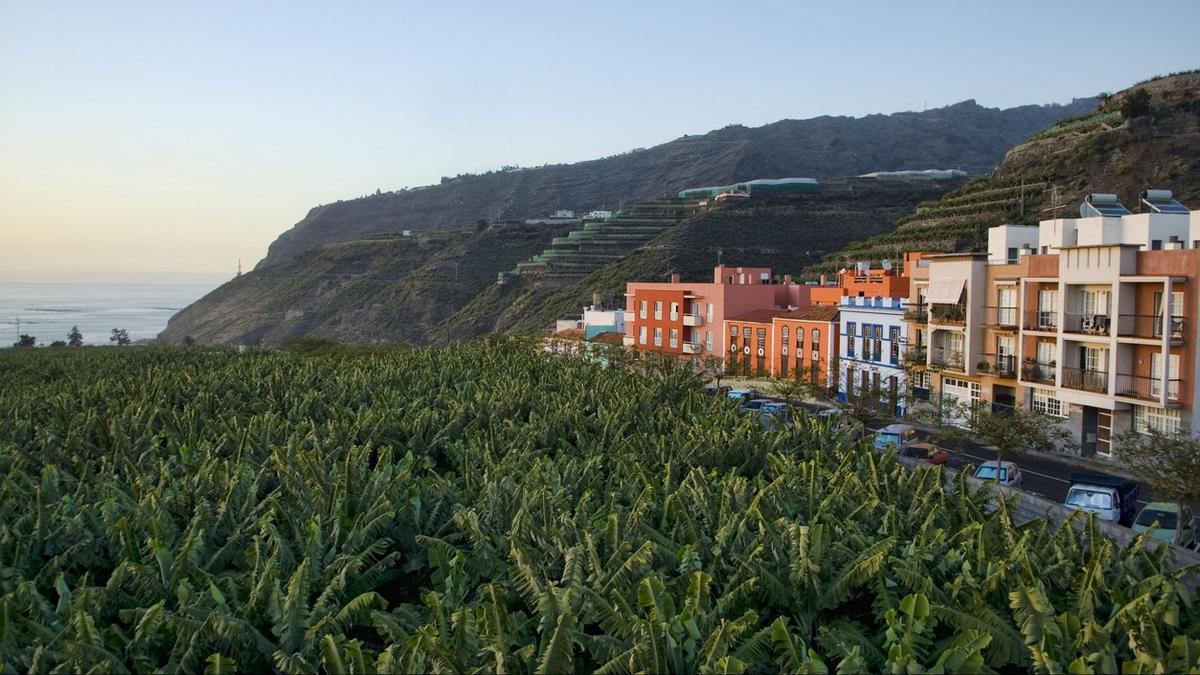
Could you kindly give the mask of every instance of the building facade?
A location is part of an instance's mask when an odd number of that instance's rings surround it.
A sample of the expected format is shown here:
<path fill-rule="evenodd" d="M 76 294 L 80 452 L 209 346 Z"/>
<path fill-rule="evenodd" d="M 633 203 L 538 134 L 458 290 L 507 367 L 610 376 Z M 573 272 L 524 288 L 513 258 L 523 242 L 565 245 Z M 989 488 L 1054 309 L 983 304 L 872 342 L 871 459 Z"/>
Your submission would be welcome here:
<path fill-rule="evenodd" d="M 1012 405 L 1042 412 L 1061 421 L 1085 455 L 1111 455 L 1114 437 L 1128 429 L 1200 432 L 1195 402 L 1198 393 L 1195 315 L 1200 308 L 1200 249 L 1187 247 L 1179 232 L 1187 232 L 1195 213 L 1131 213 L 1113 199 L 1100 194 L 1103 216 L 1084 209 L 1085 218 L 1045 220 L 1036 228 L 1009 225 L 991 228 L 987 254 L 933 255 L 912 269 L 907 331 L 913 364 L 913 393 L 918 397 L 930 392 L 968 404 L 982 403 L 997 411 Z"/>
<path fill-rule="evenodd" d="M 843 402 L 862 396 L 878 397 L 879 403 L 892 406 L 896 415 L 902 415 L 906 409 L 907 376 L 905 366 L 905 352 L 907 341 L 907 327 L 905 316 L 908 304 L 907 298 L 880 297 L 842 297 L 839 315 L 838 398 Z"/>
<path fill-rule="evenodd" d="M 691 357 L 727 354 L 727 341 L 722 327 L 726 318 L 755 310 L 794 309 L 809 306 L 809 286 L 792 283 L 790 276 L 778 281 L 769 268 L 735 267 L 719 266 L 714 269 L 712 282 L 682 282 L 676 274 L 667 282 L 632 282 L 627 284 L 624 318 L 625 345 L 640 350 L 657 351 Z"/>

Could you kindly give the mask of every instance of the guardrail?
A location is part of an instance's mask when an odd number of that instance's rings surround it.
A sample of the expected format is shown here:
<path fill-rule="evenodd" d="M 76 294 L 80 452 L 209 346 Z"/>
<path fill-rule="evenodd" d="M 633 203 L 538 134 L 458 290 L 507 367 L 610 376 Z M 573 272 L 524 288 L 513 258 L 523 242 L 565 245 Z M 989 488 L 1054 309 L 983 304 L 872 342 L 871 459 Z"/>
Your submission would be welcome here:
<path fill-rule="evenodd" d="M 1118 336 L 1157 339 L 1164 336 L 1164 315 L 1121 315 L 1117 317 Z M 1171 341 L 1180 342 L 1184 339 L 1185 317 L 1172 315 L 1168 319 L 1168 335 Z"/>
<path fill-rule="evenodd" d="M 1103 371 L 1064 367 L 1062 371 L 1062 387 L 1098 393 L 1106 393 L 1108 386 L 1108 373 Z"/>
<path fill-rule="evenodd" d="M 1118 373 L 1116 377 L 1114 395 L 1150 401 L 1159 401 L 1164 385 L 1164 379 Z M 1182 379 L 1167 379 L 1165 383 L 1168 401 L 1179 401 Z"/>

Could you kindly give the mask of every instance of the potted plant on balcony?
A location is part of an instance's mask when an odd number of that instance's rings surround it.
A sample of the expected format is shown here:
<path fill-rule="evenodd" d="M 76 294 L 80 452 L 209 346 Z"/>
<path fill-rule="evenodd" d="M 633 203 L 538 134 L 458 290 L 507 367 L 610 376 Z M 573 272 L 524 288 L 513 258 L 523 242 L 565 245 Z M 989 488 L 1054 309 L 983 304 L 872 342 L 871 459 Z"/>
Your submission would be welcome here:
<path fill-rule="evenodd" d="M 977 369 L 982 373 L 987 373 L 990 369 L 990 363 L 985 360 L 980 360 L 976 365 Z"/>

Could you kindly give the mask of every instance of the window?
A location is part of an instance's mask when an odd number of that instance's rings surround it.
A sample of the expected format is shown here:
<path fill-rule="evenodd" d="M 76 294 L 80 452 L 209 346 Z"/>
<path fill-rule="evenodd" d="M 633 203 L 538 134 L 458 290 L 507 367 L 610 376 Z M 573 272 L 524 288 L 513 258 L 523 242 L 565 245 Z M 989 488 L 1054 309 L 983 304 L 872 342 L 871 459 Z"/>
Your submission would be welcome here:
<path fill-rule="evenodd" d="M 731 339 L 736 339 L 738 335 L 738 327 L 735 325 L 730 325 L 730 335 Z"/>
<path fill-rule="evenodd" d="M 639 327 L 639 343 L 645 345 L 647 342 L 647 326 L 643 325 Z"/>
<path fill-rule="evenodd" d="M 1162 240 L 1158 239 L 1154 239 L 1151 242 L 1150 250 L 1162 250 Z"/>
<path fill-rule="evenodd" d="M 1019 249 L 1016 247 L 1007 247 L 1007 262 L 1012 263 L 1016 263 L 1018 260 L 1018 255 Z"/>
<path fill-rule="evenodd" d="M 1169 329 L 1173 337 L 1182 337 L 1184 306 L 1184 294 L 1180 291 L 1172 291 L 1169 310 L 1170 324 Z M 1153 294 L 1154 317 L 1153 336 L 1160 337 L 1163 333 L 1163 292 L 1157 291 Z"/>
<path fill-rule="evenodd" d="M 706 320 L 708 323 L 712 323 L 714 319 L 714 308 L 712 303 L 707 303 L 706 312 Z"/>
<path fill-rule="evenodd" d="M 848 399 L 854 395 L 855 376 L 855 368 L 852 366 L 847 366 L 846 370 L 845 391 Z"/>
<path fill-rule="evenodd" d="M 1052 290 L 1044 289 L 1039 291 L 1038 300 L 1037 328 L 1042 329 L 1053 328 L 1057 326 L 1057 290 Z"/>
<path fill-rule="evenodd" d="M 852 358 L 855 357 L 855 352 L 856 340 L 855 333 L 856 327 L 854 322 L 847 322 L 846 325 L 847 346 L 846 350 L 847 356 Z"/>
<path fill-rule="evenodd" d="M 669 332 L 669 347 L 674 348 L 678 347 L 678 329 L 672 328 Z"/>
<path fill-rule="evenodd" d="M 662 346 L 662 328 L 658 327 L 654 327 L 654 346 Z"/>
<path fill-rule="evenodd" d="M 1108 358 L 1108 349 L 1083 346 L 1080 348 L 1081 360 L 1081 368 L 1086 371 L 1099 372 L 1107 372 Z"/>
<path fill-rule="evenodd" d="M 662 320 L 662 301 L 654 301 L 654 319 L 658 320 Z"/>
<path fill-rule="evenodd" d="M 670 302 L 670 321 L 679 321 L 679 304 L 675 302 Z"/>
<path fill-rule="evenodd" d="M 898 364 L 899 360 L 900 344 L 900 329 L 898 326 L 890 327 L 889 339 L 890 345 L 890 363 L 894 365 Z"/>
<path fill-rule="evenodd" d="M 1003 325 L 1015 325 L 1017 322 L 1016 318 L 1017 310 L 1017 293 L 1015 288 L 1011 287 L 998 289 L 998 310 L 997 323 Z"/>
<path fill-rule="evenodd" d="M 743 337 L 747 338 L 748 339 L 751 335 L 751 329 L 749 326 L 745 326 L 742 331 Z"/>
<path fill-rule="evenodd" d="M 873 360 L 879 362 L 882 358 L 882 342 L 883 328 L 880 324 L 873 327 L 873 339 L 874 343 L 873 354 Z"/>
<path fill-rule="evenodd" d="M 781 354 L 786 355 L 788 354 L 788 350 L 790 334 L 789 326 L 782 326 L 781 329 L 780 338 Z"/>
<path fill-rule="evenodd" d="M 766 340 L 766 328 L 757 328 L 756 331 L 757 344 L 757 348 L 765 352 Z"/>
<path fill-rule="evenodd" d="M 1051 391 L 1033 388 L 1032 393 L 1030 409 L 1034 411 L 1057 417 L 1066 417 L 1063 406 L 1060 400 L 1054 398 Z"/>
<path fill-rule="evenodd" d="M 639 304 L 639 319 L 646 319 L 648 314 L 648 301 L 642 300 Z"/>
<path fill-rule="evenodd" d="M 705 350 L 710 353 L 713 349 L 714 340 L 713 331 L 706 331 L 705 346 Z"/>
<path fill-rule="evenodd" d="M 1169 365 L 1166 376 L 1169 400 L 1179 400 L 1179 386 L 1180 358 L 1178 354 L 1169 354 Z M 1150 354 L 1150 371 L 1151 375 L 1150 388 L 1151 395 L 1155 397 L 1161 396 L 1162 391 L 1163 373 L 1161 353 L 1156 351 Z"/>
<path fill-rule="evenodd" d="M 1146 406 L 1133 406 L 1133 429 L 1140 433 L 1147 433 L 1154 430 L 1167 434 L 1178 433 L 1180 429 L 1180 411 L 1176 409 L 1165 409 Z"/>
<path fill-rule="evenodd" d="M 820 330 L 815 328 L 810 331 L 811 333 L 812 348 L 814 351 L 814 353 L 820 349 Z"/>
<path fill-rule="evenodd" d="M 795 336 L 797 351 L 802 350 L 804 346 L 805 330 L 803 327 L 797 327 Z"/>

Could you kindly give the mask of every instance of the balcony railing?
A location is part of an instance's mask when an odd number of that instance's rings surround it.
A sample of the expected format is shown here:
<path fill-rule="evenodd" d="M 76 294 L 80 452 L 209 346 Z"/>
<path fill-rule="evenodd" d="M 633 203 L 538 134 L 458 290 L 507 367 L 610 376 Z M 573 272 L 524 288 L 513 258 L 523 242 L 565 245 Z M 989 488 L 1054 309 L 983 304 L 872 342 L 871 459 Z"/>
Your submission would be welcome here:
<path fill-rule="evenodd" d="M 1021 373 L 1021 379 L 1024 381 L 1045 384 L 1054 384 L 1055 380 L 1055 367 L 1048 364 L 1036 363 L 1031 363 L 1027 362 L 1022 368 Z"/>
<path fill-rule="evenodd" d="M 1161 378 L 1156 378 L 1126 374 L 1117 374 L 1115 384 L 1116 390 L 1114 395 L 1150 401 L 1160 401 L 1164 382 Z M 1181 379 L 1170 379 L 1165 382 L 1168 401 L 1178 401 L 1181 387 Z"/>
<path fill-rule="evenodd" d="M 1013 306 L 989 306 L 984 308 L 985 320 L 985 324 L 993 326 L 1014 327 L 1018 325 L 1019 312 L 1017 307 Z"/>
<path fill-rule="evenodd" d="M 704 316 L 697 314 L 683 314 L 683 325 L 689 327 L 698 327 L 704 325 Z"/>
<path fill-rule="evenodd" d="M 1097 393 L 1106 393 L 1108 385 L 1108 373 L 1103 371 L 1063 367 L 1062 372 L 1062 387 Z"/>
<path fill-rule="evenodd" d="M 962 350 L 956 350 L 945 348 L 933 348 L 931 351 L 931 359 L 930 361 L 932 365 L 950 368 L 962 371 L 964 365 L 963 354 Z"/>
<path fill-rule="evenodd" d="M 929 314 L 927 305 L 923 304 L 909 306 L 905 314 L 905 320 L 921 323 L 927 322 Z"/>
<path fill-rule="evenodd" d="M 1111 334 L 1111 320 L 1109 315 L 1092 313 L 1067 313 L 1065 319 L 1064 332 L 1106 336 Z"/>
<path fill-rule="evenodd" d="M 700 343 L 696 342 L 682 342 L 682 349 L 683 353 L 688 354 L 699 354 L 701 347 Z"/>
<path fill-rule="evenodd" d="M 966 309 L 964 305 L 960 304 L 951 305 L 947 304 L 933 304 L 930 311 L 932 319 L 937 323 L 946 324 L 964 324 L 966 319 Z"/>
<path fill-rule="evenodd" d="M 905 350 L 905 361 L 910 364 L 919 365 L 925 365 L 927 362 L 927 349 L 925 345 L 908 345 Z"/>
<path fill-rule="evenodd" d="M 981 372 L 989 372 L 1001 377 L 1016 377 L 1017 372 L 1015 356 L 1011 355 L 1005 355 L 983 354 L 981 360 L 978 365 Z"/>
<path fill-rule="evenodd" d="M 1163 337 L 1164 315 L 1120 315 L 1117 320 L 1118 324 L 1118 335 L 1125 337 L 1135 337 L 1157 339 Z M 1169 336 L 1171 341 L 1182 341 L 1184 337 L 1185 317 L 1172 315 L 1169 319 Z"/>
<path fill-rule="evenodd" d="M 1058 323 L 1058 316 L 1056 310 L 1032 310 L 1025 313 L 1024 324 L 1024 328 L 1028 330 L 1034 330 L 1056 332 Z"/>

